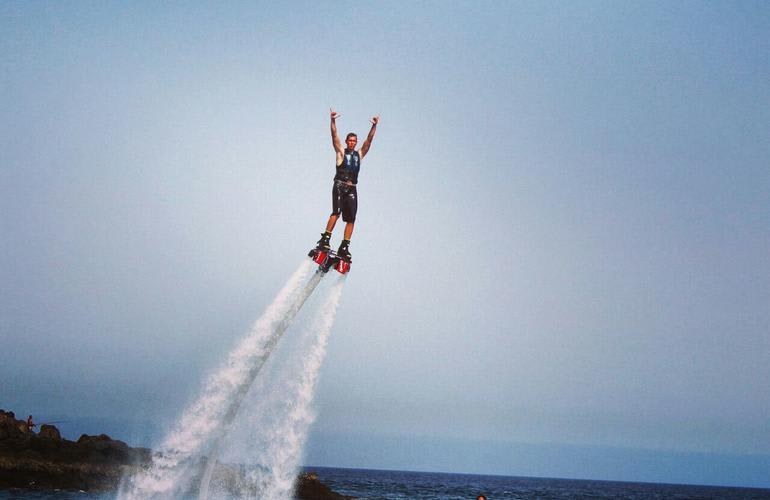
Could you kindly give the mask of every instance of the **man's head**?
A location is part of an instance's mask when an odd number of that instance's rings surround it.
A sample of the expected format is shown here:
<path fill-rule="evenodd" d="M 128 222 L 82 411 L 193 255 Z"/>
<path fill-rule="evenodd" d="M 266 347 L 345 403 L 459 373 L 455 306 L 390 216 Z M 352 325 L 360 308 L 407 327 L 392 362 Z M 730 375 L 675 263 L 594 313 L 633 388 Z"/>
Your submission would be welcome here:
<path fill-rule="evenodd" d="M 486 496 L 482 495 L 478 495 L 477 500 L 487 500 Z"/>
<path fill-rule="evenodd" d="M 347 149 L 352 150 L 354 150 L 357 143 L 357 136 L 356 134 L 351 132 L 347 134 L 345 142 L 346 144 Z"/>

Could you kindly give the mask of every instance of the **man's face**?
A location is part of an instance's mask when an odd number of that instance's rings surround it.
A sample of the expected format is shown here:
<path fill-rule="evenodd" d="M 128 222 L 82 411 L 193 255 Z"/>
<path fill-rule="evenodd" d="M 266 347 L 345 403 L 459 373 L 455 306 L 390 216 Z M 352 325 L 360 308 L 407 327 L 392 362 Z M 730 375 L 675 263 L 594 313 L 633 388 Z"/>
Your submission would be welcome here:
<path fill-rule="evenodd" d="M 357 137 L 353 136 L 350 137 L 346 139 L 346 143 L 347 149 L 352 150 L 354 150 L 357 143 Z"/>

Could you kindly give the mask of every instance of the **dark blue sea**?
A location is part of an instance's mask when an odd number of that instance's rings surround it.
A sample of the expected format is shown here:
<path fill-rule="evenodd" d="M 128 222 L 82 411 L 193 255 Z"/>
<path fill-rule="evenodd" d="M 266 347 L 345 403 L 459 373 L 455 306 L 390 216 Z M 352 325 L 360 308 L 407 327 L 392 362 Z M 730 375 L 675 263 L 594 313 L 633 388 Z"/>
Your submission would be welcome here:
<path fill-rule="evenodd" d="M 310 467 L 305 470 L 316 472 L 320 480 L 338 493 L 362 499 L 372 500 L 379 499 L 476 500 L 478 494 L 484 494 L 489 500 L 510 499 L 622 499 L 643 500 L 666 499 L 688 500 L 705 499 L 747 500 L 752 499 L 770 499 L 770 489 L 763 489 L 685 485 L 535 478 L 458 474 Z M 78 492 L 35 492 L 0 490 L 0 499 L 47 500 L 60 500 L 113 499 L 114 495 L 101 495 Z"/>
<path fill-rule="evenodd" d="M 622 499 L 650 500 L 655 499 L 770 499 L 770 489 L 759 489 L 681 485 L 536 478 L 436 473 L 324 468 L 318 467 L 306 469 L 316 472 L 320 480 L 339 493 L 363 499 L 417 499 L 476 500 L 478 494 L 484 494 L 489 500 L 506 499 Z"/>

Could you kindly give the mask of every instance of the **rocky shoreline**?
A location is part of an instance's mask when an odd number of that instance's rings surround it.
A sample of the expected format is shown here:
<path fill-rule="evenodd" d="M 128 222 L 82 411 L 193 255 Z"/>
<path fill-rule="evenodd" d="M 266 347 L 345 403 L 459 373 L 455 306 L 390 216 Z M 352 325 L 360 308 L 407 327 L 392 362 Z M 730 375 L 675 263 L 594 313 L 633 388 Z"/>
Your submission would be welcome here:
<path fill-rule="evenodd" d="M 110 491 L 117 490 L 123 477 L 133 474 L 150 463 L 153 451 L 146 448 L 133 448 L 104 434 L 96 436 L 82 435 L 76 442 L 62 438 L 57 428 L 52 425 L 42 425 L 36 434 L 25 420 L 17 420 L 13 412 L 0 410 L 0 489 Z M 305 500 L 341 500 L 350 498 L 336 493 L 320 482 L 314 473 L 305 473 L 300 476 L 296 484 L 295 498 Z M 221 474 L 234 478 L 237 472 L 223 467 Z"/>

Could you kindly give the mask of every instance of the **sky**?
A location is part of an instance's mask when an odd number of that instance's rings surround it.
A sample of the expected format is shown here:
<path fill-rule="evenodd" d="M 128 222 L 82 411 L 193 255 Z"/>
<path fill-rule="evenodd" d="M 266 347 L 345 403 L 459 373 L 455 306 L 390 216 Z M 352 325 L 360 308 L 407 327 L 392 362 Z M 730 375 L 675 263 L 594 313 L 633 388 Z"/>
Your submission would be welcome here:
<path fill-rule="evenodd" d="M 339 132 L 366 135 L 372 115 L 382 119 L 359 178 L 359 211 L 351 248 L 354 264 L 345 288 L 316 395 L 317 415 L 307 459 L 321 465 L 770 486 L 770 203 L 770 86 L 770 6 L 764 2 L 326 2 L 132 3 L 84 2 L 2 2 L 0 11 L 0 409 L 121 423 L 127 441 L 147 439 L 146 422 L 161 427 L 172 421 L 261 313 L 318 238 L 329 213 L 334 156 L 329 135 L 329 108 L 339 111 Z M 614 456 L 670 457 L 669 468 L 616 470 Z M 584 458 L 559 469 L 569 450 L 582 450 Z"/>

